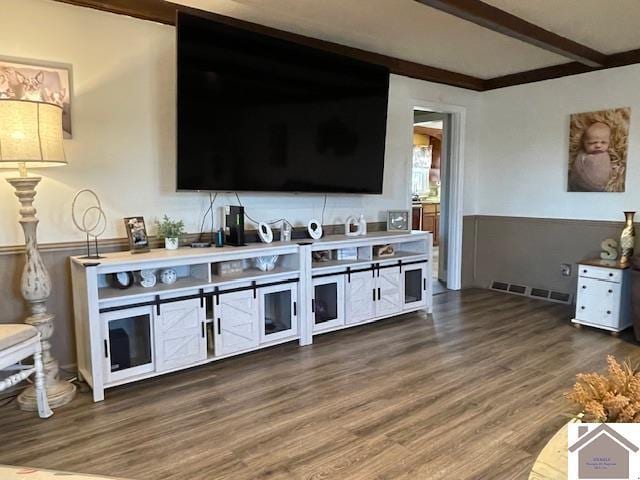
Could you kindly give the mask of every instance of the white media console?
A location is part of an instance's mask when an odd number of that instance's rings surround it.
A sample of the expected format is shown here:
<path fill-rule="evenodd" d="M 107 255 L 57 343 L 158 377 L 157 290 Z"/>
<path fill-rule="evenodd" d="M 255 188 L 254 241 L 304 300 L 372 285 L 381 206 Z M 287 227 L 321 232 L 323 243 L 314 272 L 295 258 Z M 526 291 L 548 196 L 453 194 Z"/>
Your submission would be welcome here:
<path fill-rule="evenodd" d="M 431 257 L 432 237 L 428 232 L 395 233 L 377 232 L 365 236 L 349 237 L 342 235 L 327 236 L 322 239 L 206 249 L 185 248 L 174 251 L 159 249 L 140 254 L 121 252 L 104 255 L 100 260 L 71 257 L 72 281 L 79 376 L 92 387 L 94 402 L 104 400 L 104 389 L 298 339 L 301 345 L 310 345 L 315 335 L 370 322 L 407 312 L 432 309 Z M 138 283 L 126 289 L 115 288 L 109 280 L 111 274 L 152 270 L 158 272 L 158 284 L 147 289 Z M 278 255 L 275 269 L 264 272 L 254 266 L 255 258 Z M 177 273 L 177 281 L 170 285 L 159 283 L 160 272 L 168 267 Z M 392 245 L 396 253 L 390 257 L 376 257 L 377 247 Z M 224 271 L 229 262 L 235 262 L 235 272 Z M 316 256 L 325 251 L 322 261 Z"/>

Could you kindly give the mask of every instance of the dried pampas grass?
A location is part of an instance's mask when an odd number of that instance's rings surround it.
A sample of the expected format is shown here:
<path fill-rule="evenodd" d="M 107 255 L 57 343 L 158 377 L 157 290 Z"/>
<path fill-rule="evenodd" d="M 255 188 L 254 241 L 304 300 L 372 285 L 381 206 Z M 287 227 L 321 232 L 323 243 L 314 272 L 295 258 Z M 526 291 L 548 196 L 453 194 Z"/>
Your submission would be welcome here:
<path fill-rule="evenodd" d="M 565 398 L 579 407 L 584 416 L 581 420 L 588 422 L 635 423 L 640 423 L 640 368 L 636 365 L 632 366 L 629 361 L 625 361 L 620 365 L 613 356 L 607 356 L 608 371 L 606 375 L 595 373 L 582 373 L 575 376 L 577 380 L 571 391 L 565 394 Z"/>

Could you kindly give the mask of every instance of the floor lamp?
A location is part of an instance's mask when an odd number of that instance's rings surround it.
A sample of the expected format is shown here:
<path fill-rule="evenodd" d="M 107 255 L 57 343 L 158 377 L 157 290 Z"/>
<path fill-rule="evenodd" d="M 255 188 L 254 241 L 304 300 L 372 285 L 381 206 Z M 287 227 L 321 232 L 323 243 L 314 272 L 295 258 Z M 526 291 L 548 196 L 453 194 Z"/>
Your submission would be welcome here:
<path fill-rule="evenodd" d="M 20 204 L 20 223 L 24 233 L 26 248 L 26 261 L 21 280 L 21 292 L 30 309 L 30 315 L 25 319 L 25 323 L 35 326 L 41 333 L 43 358 L 45 373 L 45 384 L 50 406 L 54 408 L 66 404 L 74 398 L 76 389 L 73 384 L 58 379 L 58 362 L 52 357 L 49 339 L 52 337 L 54 316 L 46 311 L 46 303 L 51 291 L 51 281 L 38 249 L 36 235 L 38 221 L 33 203 L 36 193 L 35 189 L 41 178 L 27 175 L 27 167 L 38 168 L 67 164 L 63 148 L 62 117 L 62 109 L 56 105 L 45 103 L 11 99 L 0 99 L 0 168 L 9 168 L 18 169 L 20 176 L 6 179 L 14 188 Z M 37 411 L 36 393 L 34 387 L 29 387 L 18 396 L 19 407 L 23 410 Z"/>

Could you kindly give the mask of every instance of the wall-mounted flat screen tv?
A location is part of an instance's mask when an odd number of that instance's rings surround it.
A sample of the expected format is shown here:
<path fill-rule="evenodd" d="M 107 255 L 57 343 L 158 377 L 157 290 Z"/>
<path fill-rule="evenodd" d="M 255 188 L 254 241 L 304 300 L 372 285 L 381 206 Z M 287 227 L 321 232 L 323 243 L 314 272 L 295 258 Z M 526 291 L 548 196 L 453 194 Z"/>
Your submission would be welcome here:
<path fill-rule="evenodd" d="M 177 190 L 349 193 L 382 194 L 389 79 L 387 68 L 188 14 L 179 13 L 177 27 Z"/>

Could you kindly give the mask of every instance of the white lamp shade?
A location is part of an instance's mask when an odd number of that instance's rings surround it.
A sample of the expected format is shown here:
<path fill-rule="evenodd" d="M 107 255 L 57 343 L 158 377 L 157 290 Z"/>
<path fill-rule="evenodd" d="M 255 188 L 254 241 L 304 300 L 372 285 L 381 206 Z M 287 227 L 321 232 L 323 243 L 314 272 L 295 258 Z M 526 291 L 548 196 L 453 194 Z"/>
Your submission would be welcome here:
<path fill-rule="evenodd" d="M 1 99 L 0 104 L 0 168 L 18 168 L 23 163 L 32 168 L 46 167 L 67 164 L 63 146 L 62 108 L 54 104 L 10 99 Z"/>

